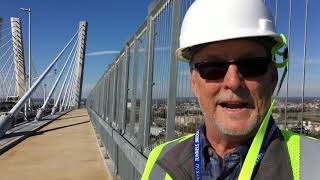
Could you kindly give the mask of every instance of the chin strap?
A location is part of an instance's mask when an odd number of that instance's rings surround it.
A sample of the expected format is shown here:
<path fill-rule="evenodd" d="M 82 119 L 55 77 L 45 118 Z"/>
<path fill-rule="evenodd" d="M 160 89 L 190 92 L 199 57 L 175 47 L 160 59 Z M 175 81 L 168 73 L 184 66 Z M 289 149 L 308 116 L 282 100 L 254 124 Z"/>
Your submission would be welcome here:
<path fill-rule="evenodd" d="M 286 37 L 282 34 L 280 34 L 281 39 L 282 37 L 282 42 L 278 42 L 272 49 L 272 57 L 277 68 L 284 68 L 281 79 L 280 79 L 275 95 L 272 99 L 272 101 L 268 110 L 262 122 L 256 135 L 253 140 L 246 157 L 242 167 L 239 175 L 238 180 L 250 180 L 258 157 L 266 131 L 272 112 L 272 110 L 276 103 L 276 99 L 278 96 L 281 87 L 287 72 L 288 60 L 289 62 L 288 53 L 288 49 L 286 45 Z M 276 62 L 275 57 L 277 55 L 282 56 L 283 61 L 281 62 Z M 280 50 L 280 49 L 285 46 L 285 50 L 281 52 Z"/>

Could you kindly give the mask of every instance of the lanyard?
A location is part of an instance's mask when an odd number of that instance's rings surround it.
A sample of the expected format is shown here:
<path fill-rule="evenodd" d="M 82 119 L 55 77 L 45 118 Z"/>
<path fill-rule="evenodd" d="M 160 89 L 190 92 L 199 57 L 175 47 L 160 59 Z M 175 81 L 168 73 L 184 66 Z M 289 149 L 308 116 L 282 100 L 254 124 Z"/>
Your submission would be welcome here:
<path fill-rule="evenodd" d="M 266 138 L 262 146 L 262 149 L 259 151 L 261 151 L 258 156 L 256 161 L 256 165 L 260 163 L 265 153 L 265 151 L 270 141 L 272 136 L 276 130 L 277 128 L 277 127 L 274 122 L 273 123 L 267 137 Z"/>
<path fill-rule="evenodd" d="M 196 133 L 194 137 L 194 141 L 193 146 L 194 146 L 193 150 L 194 150 L 193 156 L 194 164 L 194 175 L 196 180 L 201 180 L 202 178 L 202 169 L 200 147 L 201 149 L 201 143 L 200 139 L 201 133 L 201 128 L 199 128 Z"/>
<path fill-rule="evenodd" d="M 196 133 L 194 137 L 194 144 L 193 142 L 194 148 L 193 147 L 194 152 L 193 156 L 194 164 L 194 171 L 195 179 L 200 180 L 202 179 L 202 172 L 201 155 L 202 157 L 201 148 L 201 142 L 200 138 L 201 134 L 201 128 L 199 128 Z M 273 123 L 267 137 L 266 138 L 262 146 L 263 147 L 257 158 L 255 165 L 259 164 L 263 157 L 265 153 L 265 150 L 264 150 L 267 146 L 272 136 L 276 130 L 277 128 L 277 126 Z"/>

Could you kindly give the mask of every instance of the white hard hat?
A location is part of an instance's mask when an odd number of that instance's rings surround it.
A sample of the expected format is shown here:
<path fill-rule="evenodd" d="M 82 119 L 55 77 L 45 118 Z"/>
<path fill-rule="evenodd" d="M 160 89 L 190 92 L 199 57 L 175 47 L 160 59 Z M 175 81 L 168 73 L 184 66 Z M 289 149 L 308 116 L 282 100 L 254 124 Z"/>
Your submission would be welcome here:
<path fill-rule="evenodd" d="M 181 29 L 180 38 L 180 47 L 177 49 L 176 54 L 179 59 L 189 62 L 191 57 L 186 55 L 185 50 L 194 46 L 213 42 L 231 39 L 253 37 L 272 37 L 277 42 L 281 42 L 282 40 L 280 36 L 276 32 L 273 17 L 267 7 L 262 0 L 195 0 L 188 10 L 184 18 Z"/>

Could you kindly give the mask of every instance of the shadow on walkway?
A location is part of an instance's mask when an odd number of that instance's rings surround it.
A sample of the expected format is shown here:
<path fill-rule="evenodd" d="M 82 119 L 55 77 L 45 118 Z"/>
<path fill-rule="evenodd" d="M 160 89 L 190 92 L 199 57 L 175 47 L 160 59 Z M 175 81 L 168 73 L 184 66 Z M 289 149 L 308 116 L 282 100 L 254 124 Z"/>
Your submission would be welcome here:
<path fill-rule="evenodd" d="M 41 131 L 40 131 L 33 133 L 33 135 L 31 136 L 43 135 L 44 133 L 56 130 L 70 127 L 75 126 L 82 124 L 84 124 L 89 122 L 91 121 L 84 121 L 82 122 L 81 122 L 73 124 L 62 126 L 54 128 Z"/>
<path fill-rule="evenodd" d="M 34 132 L 30 131 L 27 131 L 15 132 L 8 134 L 7 134 L 2 138 L 9 138 L 18 136 L 29 135 L 31 132 L 32 134 L 31 136 L 43 135 L 44 133 L 56 130 L 65 128 L 74 126 L 87 123 L 91 121 L 84 121 L 82 122 L 81 122 L 73 124 L 62 126 L 50 129 L 40 131 L 32 133 Z"/>
<path fill-rule="evenodd" d="M 85 114 L 81 115 L 83 114 L 76 116 L 64 117 L 60 119 L 59 117 L 57 120 L 63 120 L 75 118 L 84 117 L 89 115 Z"/>

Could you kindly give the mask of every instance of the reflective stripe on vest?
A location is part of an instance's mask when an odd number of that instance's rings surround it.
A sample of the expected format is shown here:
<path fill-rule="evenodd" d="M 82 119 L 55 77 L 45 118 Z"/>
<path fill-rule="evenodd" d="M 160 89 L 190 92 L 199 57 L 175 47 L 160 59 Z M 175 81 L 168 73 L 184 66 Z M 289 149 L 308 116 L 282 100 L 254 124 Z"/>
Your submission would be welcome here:
<path fill-rule="evenodd" d="M 291 131 L 281 130 L 283 137 L 286 142 L 289 155 L 292 172 L 292 177 L 293 175 L 294 180 L 299 180 L 300 178 L 300 139 L 300 135 Z"/>
<path fill-rule="evenodd" d="M 150 174 L 158 176 L 156 178 L 159 179 L 164 179 L 168 180 L 172 179 L 169 174 L 166 173 L 162 168 L 158 167 L 155 163 L 157 159 L 163 155 L 176 144 L 177 144 L 186 140 L 192 137 L 193 137 L 194 134 L 190 134 L 179 138 L 162 144 L 156 147 L 150 152 L 147 163 L 143 174 L 141 179 L 144 180 L 148 180 L 150 175 Z M 154 179 L 155 177 L 150 177 L 150 179 Z"/>

